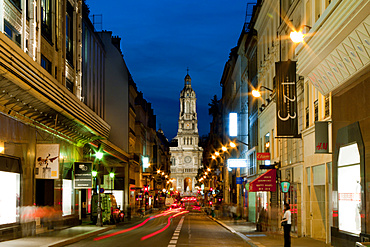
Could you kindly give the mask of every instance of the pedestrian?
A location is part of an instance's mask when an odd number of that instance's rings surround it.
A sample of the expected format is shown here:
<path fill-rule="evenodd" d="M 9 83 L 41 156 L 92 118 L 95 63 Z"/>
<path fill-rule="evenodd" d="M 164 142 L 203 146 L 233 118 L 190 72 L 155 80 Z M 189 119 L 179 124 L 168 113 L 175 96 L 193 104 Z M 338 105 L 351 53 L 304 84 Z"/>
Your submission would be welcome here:
<path fill-rule="evenodd" d="M 281 223 L 282 227 L 283 225 L 284 231 L 284 247 L 290 247 L 291 245 L 291 239 L 290 235 L 291 227 L 291 213 L 289 204 L 285 203 L 284 204 L 284 215 L 282 220 Z"/>

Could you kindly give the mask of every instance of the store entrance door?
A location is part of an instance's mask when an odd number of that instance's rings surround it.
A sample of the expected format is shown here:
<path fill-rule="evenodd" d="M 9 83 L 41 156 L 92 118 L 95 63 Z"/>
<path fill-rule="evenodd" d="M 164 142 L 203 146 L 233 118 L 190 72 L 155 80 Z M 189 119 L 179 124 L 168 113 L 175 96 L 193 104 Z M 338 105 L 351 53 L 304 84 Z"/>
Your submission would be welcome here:
<path fill-rule="evenodd" d="M 54 206 L 54 180 L 52 179 L 36 179 L 36 205 L 39 206 Z"/>

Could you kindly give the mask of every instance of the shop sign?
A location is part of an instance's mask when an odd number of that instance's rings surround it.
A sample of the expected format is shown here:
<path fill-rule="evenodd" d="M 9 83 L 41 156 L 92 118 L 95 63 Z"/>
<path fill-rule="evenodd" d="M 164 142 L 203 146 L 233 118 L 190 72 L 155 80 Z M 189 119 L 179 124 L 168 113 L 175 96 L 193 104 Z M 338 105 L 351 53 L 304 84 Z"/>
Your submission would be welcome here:
<path fill-rule="evenodd" d="M 271 169 L 260 176 L 253 181 L 249 184 L 249 192 L 269 191 L 273 192 L 276 191 L 276 169 Z"/>
<path fill-rule="evenodd" d="M 75 162 L 74 165 L 74 180 L 75 186 L 74 184 L 75 189 L 88 189 L 93 187 L 92 179 L 93 181 L 92 172 L 92 163 L 90 162 Z"/>
<path fill-rule="evenodd" d="M 228 168 L 246 168 L 247 164 L 247 160 L 245 159 L 228 159 L 227 162 Z"/>
<path fill-rule="evenodd" d="M 243 177 L 236 177 L 236 184 L 242 184 L 243 182 Z"/>
<path fill-rule="evenodd" d="M 286 181 L 281 181 L 280 185 L 281 183 L 281 190 L 283 193 L 287 193 L 289 190 L 290 186 L 290 182 Z"/>
<path fill-rule="evenodd" d="M 257 153 L 257 160 L 270 160 L 270 153 Z"/>
<path fill-rule="evenodd" d="M 315 153 L 329 153 L 328 140 L 328 122 L 320 121 L 316 121 L 315 124 Z"/>
<path fill-rule="evenodd" d="M 35 174 L 35 178 L 40 179 L 59 179 L 59 144 L 36 144 L 36 159 Z"/>
<path fill-rule="evenodd" d="M 296 83 L 296 62 L 289 60 L 287 61 L 281 61 L 275 63 L 276 75 L 276 105 L 277 127 L 277 137 L 298 137 L 298 123 L 297 106 Z"/>

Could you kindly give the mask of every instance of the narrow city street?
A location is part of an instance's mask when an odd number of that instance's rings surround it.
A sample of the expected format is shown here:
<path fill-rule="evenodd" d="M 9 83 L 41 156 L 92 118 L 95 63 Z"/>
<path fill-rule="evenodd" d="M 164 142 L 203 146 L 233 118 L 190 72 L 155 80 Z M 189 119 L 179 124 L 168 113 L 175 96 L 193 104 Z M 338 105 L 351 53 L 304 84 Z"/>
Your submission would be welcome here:
<path fill-rule="evenodd" d="M 101 234 L 78 242 L 67 246 L 75 246 L 81 247 L 86 246 L 90 247 L 99 246 L 152 246 L 167 246 L 171 247 L 180 246 L 250 246 L 243 239 L 229 231 L 202 213 L 198 212 L 180 211 L 182 212 L 175 211 L 171 213 L 158 213 L 145 220 L 140 221 L 134 224 L 128 224 L 123 226 L 119 226 L 112 230 Z"/>

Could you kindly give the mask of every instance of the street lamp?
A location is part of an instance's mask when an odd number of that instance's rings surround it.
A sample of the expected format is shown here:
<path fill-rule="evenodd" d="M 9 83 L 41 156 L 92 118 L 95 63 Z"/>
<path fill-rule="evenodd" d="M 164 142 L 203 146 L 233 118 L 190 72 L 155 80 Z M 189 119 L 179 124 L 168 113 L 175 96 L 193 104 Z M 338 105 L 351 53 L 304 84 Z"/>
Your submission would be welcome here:
<path fill-rule="evenodd" d="M 297 32 L 298 31 L 292 31 L 290 34 L 290 36 L 291 40 L 295 43 L 301 43 L 303 41 L 304 37 L 303 33 L 301 31 Z"/>
<path fill-rule="evenodd" d="M 299 31 L 295 31 L 295 30 L 291 32 L 290 35 L 291 40 L 295 43 L 299 43 L 303 42 L 304 38 L 305 35 L 303 34 L 301 30 Z M 303 25 L 303 27 L 307 27 L 309 30 L 313 27 L 311 27 L 307 25 Z"/>
<path fill-rule="evenodd" d="M 113 181 L 115 176 L 114 172 L 110 172 L 109 177 L 110 175 L 111 181 L 111 193 L 113 193 L 113 190 L 112 192 L 113 188 Z"/>
<path fill-rule="evenodd" d="M 267 91 L 274 92 L 273 90 L 262 85 L 258 90 L 255 89 L 252 90 L 252 96 L 256 98 L 261 97 L 261 92 L 259 90 L 261 88 L 263 88 L 267 90 Z"/>

